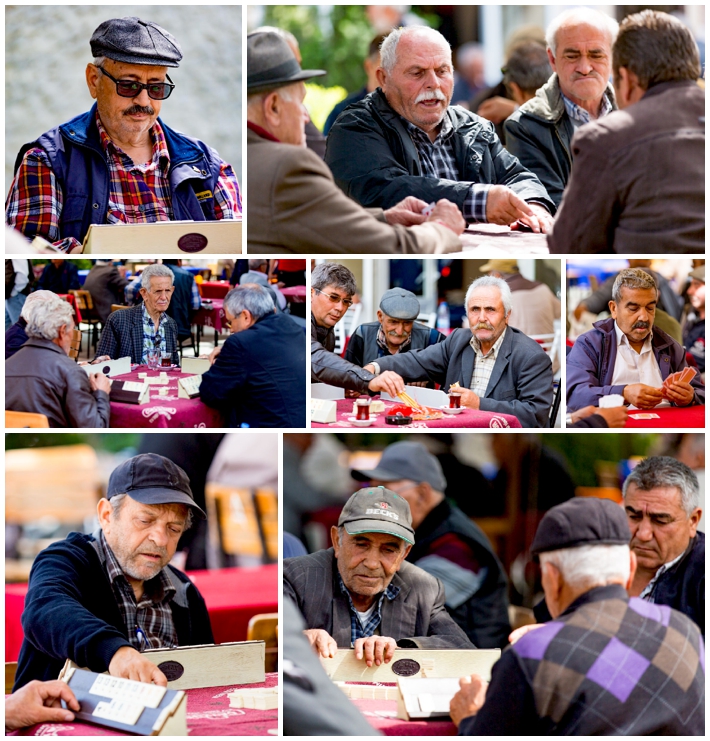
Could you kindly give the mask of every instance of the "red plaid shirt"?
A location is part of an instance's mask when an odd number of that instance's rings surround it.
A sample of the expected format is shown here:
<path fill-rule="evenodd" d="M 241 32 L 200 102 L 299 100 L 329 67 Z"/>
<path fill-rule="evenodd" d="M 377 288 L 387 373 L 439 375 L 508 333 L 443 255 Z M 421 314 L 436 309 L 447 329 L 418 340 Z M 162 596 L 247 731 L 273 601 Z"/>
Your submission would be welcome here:
<path fill-rule="evenodd" d="M 112 141 L 102 125 L 97 112 L 96 121 L 102 146 L 106 153 L 110 179 L 108 209 L 104 223 L 149 223 L 174 219 L 168 175 L 170 159 L 162 127 L 156 120 L 151 130 L 153 148 L 151 162 L 138 165 Z M 62 250 L 70 251 L 80 243 L 73 238 L 61 238 L 59 224 L 63 203 L 63 195 L 52 169 L 46 152 L 40 148 L 33 148 L 26 153 L 12 183 L 6 203 L 6 220 L 8 224 L 23 233 L 44 237 Z M 232 219 L 241 215 L 241 200 L 238 182 L 230 165 L 222 161 L 219 178 L 214 189 L 215 215 L 217 219 Z"/>

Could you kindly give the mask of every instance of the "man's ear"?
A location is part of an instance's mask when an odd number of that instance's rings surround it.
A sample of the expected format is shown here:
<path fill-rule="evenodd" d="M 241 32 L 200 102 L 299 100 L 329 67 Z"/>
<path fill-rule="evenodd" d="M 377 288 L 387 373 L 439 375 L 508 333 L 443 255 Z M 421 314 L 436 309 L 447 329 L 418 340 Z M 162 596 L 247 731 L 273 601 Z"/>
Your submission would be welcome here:
<path fill-rule="evenodd" d="M 551 50 L 552 49 L 547 48 L 547 53 L 550 64 L 553 71 L 553 72 L 557 72 L 556 67 L 555 58 Z"/>
<path fill-rule="evenodd" d="M 97 98 L 98 79 L 101 74 L 97 67 L 93 63 L 88 63 L 86 69 L 85 73 L 87 85 L 91 96 L 94 100 Z"/>
<path fill-rule="evenodd" d="M 113 508 L 109 500 L 105 498 L 101 498 L 98 503 L 97 508 L 97 512 L 99 523 L 103 530 L 106 531 L 106 528 L 110 526 L 110 518 Z"/>
<path fill-rule="evenodd" d="M 690 516 L 690 538 L 695 537 L 697 531 L 697 527 L 699 523 L 702 516 L 702 511 L 700 508 L 696 508 Z"/>
<path fill-rule="evenodd" d="M 337 526 L 332 526 L 330 534 L 331 536 L 331 542 L 334 549 L 336 558 L 338 556 L 340 548 L 339 534 Z"/>
<path fill-rule="evenodd" d="M 616 319 L 617 311 L 617 305 L 615 301 L 611 300 L 608 304 L 609 308 L 612 318 Z"/>
<path fill-rule="evenodd" d="M 263 112 L 265 120 L 268 124 L 278 126 L 281 120 L 281 99 L 277 91 L 273 91 L 264 98 L 263 105 Z"/>
<path fill-rule="evenodd" d="M 384 89 L 386 81 L 387 75 L 383 67 L 380 66 L 376 71 L 376 75 L 377 81 L 379 86 Z"/>

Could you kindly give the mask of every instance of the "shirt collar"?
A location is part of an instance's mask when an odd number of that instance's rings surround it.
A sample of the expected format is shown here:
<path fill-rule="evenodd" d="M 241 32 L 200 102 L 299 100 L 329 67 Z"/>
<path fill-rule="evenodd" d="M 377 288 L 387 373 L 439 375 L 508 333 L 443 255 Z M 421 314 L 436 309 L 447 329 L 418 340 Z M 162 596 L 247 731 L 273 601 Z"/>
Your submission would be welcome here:
<path fill-rule="evenodd" d="M 157 118 L 150 130 L 150 134 L 153 145 L 151 163 L 157 166 L 160 165 L 164 167 L 170 162 L 170 158 L 164 133 Z M 96 115 L 96 122 L 99 133 L 101 144 L 105 151 L 115 155 L 121 159 L 126 167 L 146 164 L 144 163 L 134 163 L 133 160 L 114 143 L 103 126 L 97 108 Z"/>
<path fill-rule="evenodd" d="M 688 549 L 686 549 L 677 557 L 671 561 L 661 565 L 656 572 L 650 581 L 639 595 L 639 598 L 644 599 L 650 597 L 659 578 L 666 572 L 675 566 L 686 554 Z"/>
<path fill-rule="evenodd" d="M 488 353 L 484 355 L 481 350 L 480 341 L 472 334 L 470 344 L 478 357 L 485 358 L 496 358 L 500 347 L 501 346 L 507 331 L 507 325 L 506 328 L 494 344 Z"/>
<path fill-rule="evenodd" d="M 401 117 L 410 134 L 415 138 L 430 144 L 444 142 L 455 132 L 449 116 L 448 108 L 441 122 L 435 141 L 431 142 L 428 133 L 403 117 Z"/>
<path fill-rule="evenodd" d="M 572 101 L 561 91 L 560 93 L 568 116 L 578 125 L 583 125 L 589 123 L 594 120 L 589 112 L 579 106 Z M 613 110 L 611 102 L 608 97 L 606 90 L 603 94 L 598 118 L 601 118 L 609 114 Z"/>
<path fill-rule="evenodd" d="M 277 143 L 281 143 L 279 139 L 274 136 L 268 131 L 260 126 L 250 121 L 247 121 L 247 128 L 251 130 L 259 136 L 263 138 Z"/>
<path fill-rule="evenodd" d="M 614 319 L 614 327 L 617 340 L 617 346 L 625 345 L 632 349 L 627 336 L 620 329 Z M 651 331 L 645 340 L 640 354 L 644 354 L 652 351 L 652 343 L 653 331 L 651 328 Z"/>
<path fill-rule="evenodd" d="M 382 603 L 385 597 L 390 601 L 393 601 L 399 593 L 401 587 L 393 585 L 392 581 L 380 595 L 377 604 L 378 613 L 381 608 Z M 358 612 L 355 608 L 349 591 L 345 585 L 338 570 L 338 581 L 341 593 L 346 595 L 351 612 Z"/>
<path fill-rule="evenodd" d="M 154 322 L 152 318 L 147 311 L 146 307 L 145 302 L 141 302 L 142 310 L 142 315 L 144 324 L 150 323 L 152 327 L 154 326 Z M 159 321 L 158 328 L 167 321 L 167 312 L 161 312 Z"/>

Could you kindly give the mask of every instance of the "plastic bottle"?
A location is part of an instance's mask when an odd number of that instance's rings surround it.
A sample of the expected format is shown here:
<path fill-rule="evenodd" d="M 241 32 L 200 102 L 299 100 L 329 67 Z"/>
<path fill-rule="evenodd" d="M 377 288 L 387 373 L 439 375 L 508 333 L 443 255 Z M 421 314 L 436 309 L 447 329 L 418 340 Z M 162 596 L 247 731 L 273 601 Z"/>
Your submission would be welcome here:
<path fill-rule="evenodd" d="M 447 302 L 443 301 L 438 305 L 437 316 L 437 328 L 442 331 L 448 331 L 450 328 L 450 314 Z"/>

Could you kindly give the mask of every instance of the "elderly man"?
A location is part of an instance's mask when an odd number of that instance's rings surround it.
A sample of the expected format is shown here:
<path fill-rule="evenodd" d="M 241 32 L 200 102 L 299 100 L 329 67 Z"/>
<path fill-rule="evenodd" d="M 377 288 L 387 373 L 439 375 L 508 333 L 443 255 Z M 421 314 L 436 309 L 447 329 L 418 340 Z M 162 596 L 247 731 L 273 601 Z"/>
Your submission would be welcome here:
<path fill-rule="evenodd" d="M 415 198 L 406 198 L 387 210 L 364 210 L 345 197 L 335 185 L 330 171 L 320 158 L 304 148 L 304 123 L 309 120 L 303 101 L 306 91 L 303 81 L 326 73 L 318 70 L 302 70 L 284 38 L 273 32 L 255 32 L 247 36 L 248 59 L 247 64 L 247 163 L 251 194 L 248 204 L 248 251 L 263 253 L 426 253 L 459 251 L 462 247 L 458 236 L 466 226 L 455 205 L 442 199 L 427 216 L 422 213 L 427 204 Z"/>
<path fill-rule="evenodd" d="M 611 50 L 618 28 L 617 22 L 605 14 L 589 8 L 575 8 L 559 13 L 548 27 L 546 36 L 547 53 L 554 73 L 543 87 L 505 122 L 506 147 L 527 168 L 537 175 L 558 208 L 572 168 L 572 137 L 579 127 L 605 116 L 617 107 L 612 86 L 609 80 L 611 69 Z"/>
<path fill-rule="evenodd" d="M 611 317 L 595 323 L 593 329 L 578 338 L 567 358 L 567 402 L 568 412 L 590 405 L 598 406 L 601 398 L 608 395 L 622 395 L 626 404 L 641 409 L 651 409 L 660 405 L 687 406 L 693 404 L 705 404 L 704 382 L 696 375 L 691 381 L 681 381 L 677 376 L 666 383 L 669 376 L 687 367 L 684 349 L 663 331 L 653 326 L 658 297 L 658 291 L 654 279 L 641 268 L 629 268 L 619 272 L 613 286 L 613 300 L 609 302 Z"/>
<path fill-rule="evenodd" d="M 394 397 L 404 390 L 404 383 L 401 377 L 395 373 L 384 373 L 376 378 L 374 374 L 342 358 L 334 353 L 335 343 L 334 327 L 342 318 L 353 303 L 352 298 L 357 289 L 354 276 L 346 267 L 336 263 L 321 263 L 314 268 L 311 277 L 311 383 L 320 382 L 363 393 L 384 391 Z"/>
<path fill-rule="evenodd" d="M 91 110 L 47 132 L 22 148 L 15 163 L 15 175 L 6 203 L 6 222 L 28 237 L 41 236 L 64 250 L 72 250 L 82 242 L 91 224 L 113 224 L 181 220 L 203 221 L 234 218 L 242 213 L 239 186 L 231 167 L 207 144 L 173 130 L 158 118 L 162 104 L 175 87 L 167 74 L 168 68 L 177 68 L 183 55 L 175 38 L 157 24 L 134 17 L 106 20 L 96 29 L 90 41 L 93 62 L 86 66 L 86 80 L 90 95 L 97 101 Z"/>
<path fill-rule="evenodd" d="M 74 324 L 72 306 L 52 293 L 32 302 L 26 315 L 28 340 L 5 364 L 5 410 L 45 414 L 52 428 L 83 427 L 104 428 L 109 427 L 110 407 L 109 400 L 110 380 L 101 373 L 89 375 L 68 356 L 71 346 Z"/>
<path fill-rule="evenodd" d="M 388 445 L 374 470 L 352 470 L 352 477 L 373 486 L 384 486 L 406 500 L 410 507 L 415 542 L 406 559 L 441 581 L 445 590 L 445 605 L 450 615 L 465 632 L 473 644 L 480 648 L 507 647 L 510 630 L 508 614 L 507 583 L 504 568 L 496 556 L 485 534 L 457 507 L 445 498 L 446 481 L 440 463 L 420 442 L 402 442 Z"/>
<path fill-rule="evenodd" d="M 383 293 L 377 313 L 377 321 L 363 324 L 357 327 L 350 339 L 346 348 L 345 359 L 359 366 L 364 366 L 369 362 L 378 358 L 421 349 L 444 341 L 445 336 L 435 328 L 430 328 L 415 321 L 421 311 L 417 297 L 410 291 L 400 288 L 393 288 Z"/>
<path fill-rule="evenodd" d="M 44 290 L 39 290 L 30 294 L 23 305 L 19 320 L 9 328 L 5 334 L 5 360 L 9 359 L 27 342 L 28 338 L 26 331 L 29 315 L 34 304 L 45 301 L 55 301 L 58 297 L 53 292 Z"/>
<path fill-rule="evenodd" d="M 705 345 L 706 341 L 705 332 L 705 266 L 701 265 L 693 270 L 690 274 L 690 284 L 687 290 L 688 299 L 692 307 L 692 313 L 688 316 L 684 329 L 684 345 L 695 360 L 701 373 L 705 372 Z"/>
<path fill-rule="evenodd" d="M 356 658 L 371 666 L 391 662 L 397 648 L 474 648 L 466 636 L 445 610 L 444 586 L 439 580 L 405 560 L 415 542 L 409 505 L 402 497 L 383 487 L 360 489 L 350 497 L 341 511 L 337 526 L 331 528 L 332 548 L 309 555 L 284 560 L 284 597 L 294 601 L 303 615 L 306 625 L 305 634 L 316 652 L 323 657 L 334 656 L 337 648 L 354 648 Z"/>
<path fill-rule="evenodd" d="M 184 574 L 169 564 L 182 533 L 190 527 L 193 516 L 206 516 L 195 503 L 186 473 L 167 458 L 154 454 L 141 454 L 124 461 L 110 474 L 106 496 L 97 505 L 99 528 L 92 536 L 73 532 L 64 540 L 52 544 L 36 558 L 31 571 L 22 622 L 25 637 L 19 655 L 15 689 L 34 679 L 46 680 L 57 676 L 67 658 L 92 671 L 167 686 L 166 677 L 156 665 L 140 654 L 144 649 L 195 645 L 213 642 L 209 616 L 200 592 Z"/>
<path fill-rule="evenodd" d="M 412 195 L 430 203 L 445 198 L 456 203 L 467 221 L 510 224 L 519 220 L 536 232 L 547 231 L 551 223 L 550 211 L 555 208 L 540 181 L 503 148 L 491 124 L 475 114 L 450 104 L 454 84 L 450 45 L 440 33 L 427 27 L 398 28 L 387 36 L 381 47 L 381 66 L 377 72 L 380 88 L 346 110 L 334 124 L 328 137 L 326 159 L 338 184 L 345 193 L 364 206 L 391 207 L 405 196 Z"/>
<path fill-rule="evenodd" d="M 622 509 L 608 499 L 576 498 L 549 510 L 541 522 L 530 550 L 540 558 L 545 601 L 554 620 L 527 632 L 505 652 L 493 668 L 489 687 L 477 675 L 459 680 L 462 688 L 451 701 L 451 716 L 462 735 L 535 736 L 564 735 L 598 736 L 596 735 L 704 735 L 704 642 L 697 627 L 683 614 L 666 606 L 656 606 L 627 595 L 636 567 L 636 557 L 628 547 L 629 531 Z"/>
<path fill-rule="evenodd" d="M 621 110 L 582 128 L 575 136 L 573 143 L 574 168 L 548 244 L 552 253 L 632 253 L 642 254 L 703 253 L 705 249 L 705 92 L 695 83 L 701 74 L 698 48 L 689 29 L 678 18 L 648 9 L 623 19 L 613 49 L 613 71 L 617 102 Z"/>
<path fill-rule="evenodd" d="M 235 288 L 228 293 L 224 302 L 225 317 L 232 333 L 221 347 L 215 348 L 211 358 L 213 365 L 202 377 L 199 396 L 205 404 L 224 411 L 229 427 L 306 427 L 306 388 L 305 379 L 306 357 L 304 332 L 287 314 L 275 313 L 272 297 L 265 287 L 254 284 L 247 284 Z"/>
<path fill-rule="evenodd" d="M 128 281 L 111 260 L 96 260 L 84 282 L 84 289 L 89 291 L 98 317 L 102 324 L 106 323 L 113 304 L 123 304 L 125 300 L 125 291 Z"/>
<path fill-rule="evenodd" d="M 687 465 L 670 457 L 650 457 L 638 464 L 626 479 L 623 487 L 624 505 L 631 533 L 630 547 L 636 555 L 638 566 L 629 593 L 656 604 L 667 605 L 685 614 L 697 624 L 704 636 L 705 620 L 705 553 L 704 534 L 696 529 L 702 515 L 701 494 L 697 477 Z"/>
<path fill-rule="evenodd" d="M 178 331 L 176 322 L 166 313 L 173 291 L 174 274 L 166 265 L 154 264 L 145 268 L 142 273 L 140 294 L 143 299 L 142 303 L 131 308 L 118 310 L 109 315 L 99 340 L 94 363 L 129 356 L 133 364 L 147 364 L 149 355 L 154 352 L 170 354 L 172 364 L 179 365 L 178 346 Z"/>
<path fill-rule="evenodd" d="M 539 344 L 508 324 L 511 313 L 511 297 L 509 285 L 501 279 L 485 276 L 474 281 L 467 291 L 465 302 L 470 329 L 455 329 L 444 342 L 416 352 L 381 358 L 367 365 L 366 369 L 377 375 L 384 371 L 393 371 L 413 380 L 430 380 L 440 384 L 447 391 L 454 382 L 460 384 L 455 393 L 461 394 L 461 407 L 516 416 L 523 427 L 544 427 L 547 423 L 553 395 L 551 361 Z"/>

